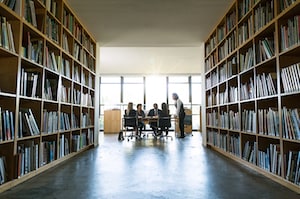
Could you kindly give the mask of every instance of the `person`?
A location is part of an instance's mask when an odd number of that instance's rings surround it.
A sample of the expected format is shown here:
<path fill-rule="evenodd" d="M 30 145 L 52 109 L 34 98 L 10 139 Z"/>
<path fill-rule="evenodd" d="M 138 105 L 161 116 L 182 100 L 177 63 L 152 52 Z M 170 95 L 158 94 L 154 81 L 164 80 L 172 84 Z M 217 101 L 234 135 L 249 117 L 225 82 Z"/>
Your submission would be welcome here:
<path fill-rule="evenodd" d="M 175 115 L 178 119 L 180 133 L 180 137 L 178 138 L 183 138 L 185 137 L 184 132 L 184 123 L 185 113 L 183 103 L 179 98 L 179 97 L 177 93 L 173 93 L 172 96 L 173 100 L 175 100 L 175 103 L 176 111 Z"/>
<path fill-rule="evenodd" d="M 131 102 L 129 102 L 127 106 L 127 110 L 126 108 L 125 113 L 126 116 L 130 116 L 135 117 L 136 115 L 136 111 L 137 110 L 133 109 L 133 103 Z"/>
<path fill-rule="evenodd" d="M 148 114 L 147 115 L 147 116 L 152 117 L 158 117 L 160 115 L 161 111 L 162 110 L 158 109 L 158 107 L 157 103 L 154 103 L 153 106 L 153 108 L 149 110 Z M 157 128 L 157 122 L 155 121 L 153 121 L 149 123 L 151 128 L 152 128 L 153 131 L 156 136 L 158 135 Z"/>
<path fill-rule="evenodd" d="M 143 110 L 142 109 L 142 104 L 137 104 L 137 112 L 136 112 L 138 119 L 138 124 L 139 136 L 141 136 L 142 130 L 145 126 L 144 122 L 143 122 L 142 118 L 145 118 L 145 114 Z"/>
<path fill-rule="evenodd" d="M 164 117 L 169 117 L 170 115 L 169 111 L 168 106 L 166 103 L 162 103 L 161 106 L 161 111 L 159 117 L 166 118 Z M 160 130 L 159 134 L 162 134 L 162 131 L 165 131 L 166 133 L 166 137 L 168 134 L 168 127 L 171 127 L 167 125 L 163 125 L 161 128 L 161 132 Z"/>

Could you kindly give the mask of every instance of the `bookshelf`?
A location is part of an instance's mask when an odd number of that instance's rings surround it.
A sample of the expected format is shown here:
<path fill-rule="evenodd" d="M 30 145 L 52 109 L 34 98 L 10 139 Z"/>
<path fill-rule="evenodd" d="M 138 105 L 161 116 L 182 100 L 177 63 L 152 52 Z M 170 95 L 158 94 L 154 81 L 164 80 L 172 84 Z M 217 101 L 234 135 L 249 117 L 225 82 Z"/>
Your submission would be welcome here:
<path fill-rule="evenodd" d="M 300 40 L 299 36 L 300 28 L 300 0 L 234 0 L 227 12 L 211 33 L 205 43 L 205 70 L 206 122 L 205 127 L 207 136 L 207 145 L 211 148 L 234 160 L 255 170 L 293 190 L 300 193 L 300 109 L 299 101 L 300 97 Z"/>
<path fill-rule="evenodd" d="M 94 141 L 95 89 L 96 42 L 83 25 L 67 3 L 63 0 L 1 0 L 0 5 L 0 31 L 0 63 L 1 67 L 0 74 L 0 193 L 64 161 L 93 146 Z"/>

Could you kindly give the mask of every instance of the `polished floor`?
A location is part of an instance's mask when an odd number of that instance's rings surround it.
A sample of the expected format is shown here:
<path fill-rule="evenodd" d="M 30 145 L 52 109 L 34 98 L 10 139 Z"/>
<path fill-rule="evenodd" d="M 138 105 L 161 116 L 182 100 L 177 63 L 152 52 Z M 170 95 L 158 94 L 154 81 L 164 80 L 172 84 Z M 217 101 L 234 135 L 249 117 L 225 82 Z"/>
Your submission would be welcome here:
<path fill-rule="evenodd" d="M 203 147 L 201 143 L 201 134 L 194 132 L 194 136 L 188 136 L 183 139 L 163 140 L 157 140 L 150 138 L 139 141 L 130 140 L 121 142 L 117 141 L 117 135 L 102 135 L 100 147 L 89 150 L 64 163 L 37 176 L 5 192 L 0 194 L 0 199 L 99 199 L 145 199 L 149 198 L 166 199 L 276 199 L 299 199 L 300 195 L 270 180 L 259 174 L 232 161 L 209 149 Z"/>

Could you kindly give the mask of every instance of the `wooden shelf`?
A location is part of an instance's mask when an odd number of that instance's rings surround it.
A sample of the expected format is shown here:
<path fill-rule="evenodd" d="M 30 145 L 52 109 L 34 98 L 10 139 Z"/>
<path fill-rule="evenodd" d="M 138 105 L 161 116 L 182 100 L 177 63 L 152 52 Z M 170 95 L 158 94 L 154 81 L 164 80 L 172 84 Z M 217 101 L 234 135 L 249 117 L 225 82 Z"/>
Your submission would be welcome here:
<path fill-rule="evenodd" d="M 95 109 L 94 105 L 95 89 L 96 42 L 92 36 L 85 28 L 65 0 L 30 0 L 28 1 L 16 1 L 16 5 L 11 8 L 7 5 L 0 3 L 1 28 L 3 33 L 0 42 L 0 62 L 1 66 L 0 81 L 0 193 L 56 165 L 93 146 L 94 140 L 94 127 Z M 69 49 L 66 49 L 66 41 Z M 72 51 L 76 45 L 76 51 Z M 5 163 L 5 169 L 1 166 Z"/>
<path fill-rule="evenodd" d="M 300 97 L 300 60 L 299 56 L 300 48 L 299 28 L 291 25 L 300 21 L 300 0 L 294 1 L 291 5 L 287 5 L 285 0 L 266 0 L 262 1 L 252 0 L 234 0 L 233 4 L 223 18 L 208 37 L 205 43 L 205 70 L 206 120 L 207 143 L 213 149 L 234 160 L 255 170 L 293 190 L 300 193 L 299 180 L 300 170 L 295 166 L 300 164 L 300 128 L 295 119 L 300 113 L 299 101 Z M 229 24 L 232 28 L 221 37 L 223 24 Z M 233 50 L 231 46 L 224 45 L 227 40 L 238 44 Z M 289 32 L 289 40 L 285 32 Z M 231 35 L 236 31 L 236 36 Z M 232 18 L 236 19 L 233 24 Z"/>

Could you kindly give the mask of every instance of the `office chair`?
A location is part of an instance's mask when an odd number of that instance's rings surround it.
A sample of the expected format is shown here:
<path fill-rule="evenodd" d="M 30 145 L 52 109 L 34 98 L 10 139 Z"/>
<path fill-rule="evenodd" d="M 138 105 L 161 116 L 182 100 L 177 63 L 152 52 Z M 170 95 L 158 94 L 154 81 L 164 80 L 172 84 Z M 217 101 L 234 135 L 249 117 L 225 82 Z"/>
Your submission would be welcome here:
<path fill-rule="evenodd" d="M 159 135 L 159 138 L 171 138 L 172 141 L 173 139 L 173 137 L 168 134 L 169 130 L 169 129 L 171 126 L 171 117 L 170 115 L 168 116 L 160 116 L 158 120 L 158 131 L 162 132 L 161 133 L 161 135 Z"/>
<path fill-rule="evenodd" d="M 138 127 L 137 129 L 138 125 L 138 120 L 136 116 L 132 116 L 124 115 L 123 118 L 123 129 L 124 137 L 127 137 L 128 142 L 130 140 L 128 139 L 133 139 L 133 137 L 137 138 L 138 139 L 142 138 L 138 135 L 137 136 Z M 129 136 L 128 134 L 127 136 L 127 132 L 130 132 Z"/>

